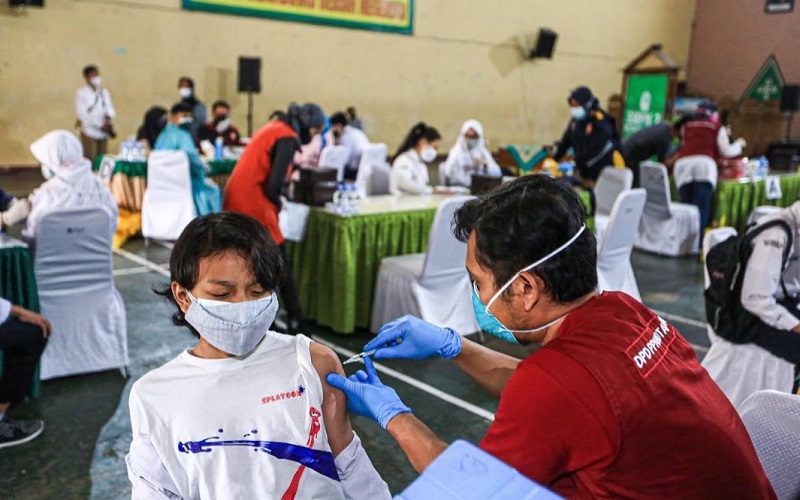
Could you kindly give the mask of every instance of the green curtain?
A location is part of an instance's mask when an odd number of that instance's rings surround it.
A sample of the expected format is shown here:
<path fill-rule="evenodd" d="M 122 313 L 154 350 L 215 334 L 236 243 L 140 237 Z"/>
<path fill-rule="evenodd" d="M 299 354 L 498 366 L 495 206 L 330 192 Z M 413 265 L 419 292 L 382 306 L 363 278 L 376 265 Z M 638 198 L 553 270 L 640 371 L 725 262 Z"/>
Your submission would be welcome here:
<path fill-rule="evenodd" d="M 751 211 L 756 207 L 766 205 L 782 207 L 786 207 L 792 204 L 800 198 L 800 175 L 791 175 L 780 176 L 782 196 L 779 200 L 766 200 L 765 183 L 763 179 L 754 180 L 744 179 L 738 180 L 720 181 L 717 186 L 713 204 L 713 221 L 716 226 L 731 226 L 741 232 L 745 228 L 747 219 Z"/>

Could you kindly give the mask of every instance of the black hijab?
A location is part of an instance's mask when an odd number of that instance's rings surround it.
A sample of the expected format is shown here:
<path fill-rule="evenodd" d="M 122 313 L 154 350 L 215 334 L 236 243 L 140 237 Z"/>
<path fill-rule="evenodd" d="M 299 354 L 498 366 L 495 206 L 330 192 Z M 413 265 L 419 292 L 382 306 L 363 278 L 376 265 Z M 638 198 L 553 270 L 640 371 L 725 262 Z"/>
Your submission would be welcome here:
<path fill-rule="evenodd" d="M 145 115 L 142 126 L 138 129 L 137 136 L 137 140 L 146 140 L 152 150 L 153 149 L 158 136 L 165 126 L 166 124 L 166 120 L 167 110 L 160 106 L 152 106 Z"/>

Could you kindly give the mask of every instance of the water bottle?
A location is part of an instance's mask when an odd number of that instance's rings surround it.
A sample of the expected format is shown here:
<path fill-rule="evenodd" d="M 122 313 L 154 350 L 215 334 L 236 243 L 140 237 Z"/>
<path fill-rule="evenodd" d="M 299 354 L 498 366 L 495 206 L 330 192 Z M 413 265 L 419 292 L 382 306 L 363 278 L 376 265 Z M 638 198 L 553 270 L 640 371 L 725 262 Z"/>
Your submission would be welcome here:
<path fill-rule="evenodd" d="M 215 160 L 222 160 L 224 156 L 224 141 L 222 137 L 217 137 L 215 140 Z"/>
<path fill-rule="evenodd" d="M 350 202 L 349 200 L 351 213 L 353 215 L 359 214 L 360 210 L 360 196 L 358 191 L 355 185 L 351 184 L 349 186 Z"/>
<path fill-rule="evenodd" d="M 758 164 L 757 176 L 761 178 L 767 177 L 768 173 L 769 162 L 766 157 L 762 156 L 758 158 L 759 163 Z"/>
<path fill-rule="evenodd" d="M 343 204 L 342 200 L 343 192 L 342 185 L 337 183 L 336 190 L 333 196 L 333 209 L 334 213 L 338 214 L 342 214 L 342 208 Z"/>

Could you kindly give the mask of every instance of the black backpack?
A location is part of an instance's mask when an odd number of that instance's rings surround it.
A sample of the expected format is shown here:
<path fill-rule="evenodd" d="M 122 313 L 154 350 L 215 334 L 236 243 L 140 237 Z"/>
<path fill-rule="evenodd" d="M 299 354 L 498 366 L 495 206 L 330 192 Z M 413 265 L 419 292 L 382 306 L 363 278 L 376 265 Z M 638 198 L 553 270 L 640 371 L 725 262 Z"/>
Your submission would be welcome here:
<path fill-rule="evenodd" d="M 747 343 L 752 341 L 757 330 L 753 326 L 761 320 L 743 308 L 741 304 L 741 293 L 745 270 L 752 252 L 752 243 L 754 238 L 763 231 L 777 226 L 781 227 L 787 232 L 788 240 L 783 253 L 782 269 L 786 269 L 793 240 L 792 229 L 786 221 L 777 218 L 757 226 L 751 224 L 742 235 L 733 236 L 710 249 L 706 257 L 706 266 L 710 280 L 710 285 L 704 292 L 707 321 L 717 335 L 735 343 Z M 790 298 L 783 287 L 786 298 Z"/>

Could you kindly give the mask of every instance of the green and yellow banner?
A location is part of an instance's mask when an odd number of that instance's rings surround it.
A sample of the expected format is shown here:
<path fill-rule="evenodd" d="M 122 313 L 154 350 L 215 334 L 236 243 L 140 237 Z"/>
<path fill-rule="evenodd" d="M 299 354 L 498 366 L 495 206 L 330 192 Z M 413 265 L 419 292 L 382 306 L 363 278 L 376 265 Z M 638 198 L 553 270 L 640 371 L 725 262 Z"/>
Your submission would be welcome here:
<path fill-rule="evenodd" d="M 413 34 L 413 0 L 183 0 L 183 8 L 189 10 L 198 10 L 229 14 L 262 17 L 283 20 L 406 34 Z"/>

